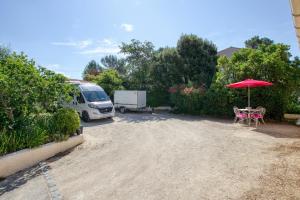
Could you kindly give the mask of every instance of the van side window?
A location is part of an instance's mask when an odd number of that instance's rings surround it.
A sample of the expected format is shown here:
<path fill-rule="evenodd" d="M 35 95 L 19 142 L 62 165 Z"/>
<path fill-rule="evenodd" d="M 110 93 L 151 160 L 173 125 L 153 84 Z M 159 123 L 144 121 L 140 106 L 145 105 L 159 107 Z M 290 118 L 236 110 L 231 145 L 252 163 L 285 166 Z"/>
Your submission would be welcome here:
<path fill-rule="evenodd" d="M 84 104 L 85 102 L 84 98 L 81 92 L 80 93 L 79 97 L 78 95 L 77 98 L 77 102 L 81 104 Z"/>

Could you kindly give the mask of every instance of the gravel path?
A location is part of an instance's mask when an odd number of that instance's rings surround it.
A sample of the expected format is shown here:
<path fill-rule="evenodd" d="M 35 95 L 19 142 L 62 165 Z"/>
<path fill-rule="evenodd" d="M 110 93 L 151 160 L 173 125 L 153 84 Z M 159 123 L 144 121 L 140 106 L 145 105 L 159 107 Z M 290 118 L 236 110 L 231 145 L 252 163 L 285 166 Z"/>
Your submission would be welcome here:
<path fill-rule="evenodd" d="M 114 120 L 100 120 L 86 124 L 84 129 L 85 143 L 77 147 L 64 155 L 55 157 L 47 161 L 48 173 L 55 183 L 57 188 L 64 199 L 98 199 L 147 200 L 182 199 L 186 200 L 211 199 L 300 199 L 300 128 L 290 125 L 266 124 L 257 129 L 247 127 L 227 121 L 179 115 L 159 114 L 125 114 L 114 118 Z M 50 199 L 49 192 L 46 182 L 38 168 L 33 168 L 19 174 L 15 175 L 4 181 L 0 182 L 0 199 Z"/>
<path fill-rule="evenodd" d="M 49 163 L 50 171 L 65 199 L 128 199 L 132 200 L 151 199 L 155 200 L 170 199 L 264 199 L 270 198 L 295 199 L 299 198 L 300 173 L 293 171 L 284 174 L 280 171 L 283 160 L 289 159 L 288 165 L 282 167 L 291 169 L 300 164 L 299 151 L 292 148 L 291 153 L 283 156 L 282 152 L 286 152 L 289 147 L 299 141 L 300 135 L 300 129 L 296 127 L 287 125 L 265 125 L 260 129 L 246 127 L 226 121 L 176 115 L 160 114 L 125 114 L 114 118 L 114 120 L 105 120 L 88 123 L 84 129 L 86 142 L 68 154 L 53 162 Z M 266 185 L 281 176 L 285 176 L 288 180 L 270 186 Z M 295 184 L 289 184 L 287 175 L 293 177 Z M 272 177 L 271 170 L 273 170 L 277 177 Z"/>

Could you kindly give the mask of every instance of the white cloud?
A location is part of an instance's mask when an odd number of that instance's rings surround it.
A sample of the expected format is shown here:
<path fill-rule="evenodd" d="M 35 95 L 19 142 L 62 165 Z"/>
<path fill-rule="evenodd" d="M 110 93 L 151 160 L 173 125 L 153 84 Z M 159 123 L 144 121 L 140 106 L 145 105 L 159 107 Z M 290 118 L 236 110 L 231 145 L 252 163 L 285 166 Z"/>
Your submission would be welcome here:
<path fill-rule="evenodd" d="M 83 49 L 93 44 L 93 41 L 91 40 L 83 40 L 79 41 L 75 41 L 61 42 L 54 42 L 50 43 L 53 45 L 60 46 L 66 46 L 75 47 L 81 49 Z"/>
<path fill-rule="evenodd" d="M 120 51 L 119 44 L 119 43 L 114 40 L 110 38 L 105 38 L 101 40 L 86 40 L 76 41 L 58 42 L 54 42 L 50 43 L 53 45 L 62 46 L 74 47 L 72 48 L 81 49 L 78 51 L 73 52 L 75 53 L 85 55 L 105 54 L 115 54 L 119 52 Z M 49 69 L 57 70 L 60 66 L 57 64 L 53 64 L 51 65 L 47 65 Z"/>
<path fill-rule="evenodd" d="M 123 23 L 122 25 L 121 23 L 121 27 L 120 25 L 121 29 L 122 29 L 127 32 L 132 32 L 133 30 L 133 25 L 131 24 Z"/>
<path fill-rule="evenodd" d="M 44 67 L 50 70 L 54 70 L 54 71 L 59 69 L 62 67 L 58 64 L 47 64 L 45 65 L 44 66 Z"/>
<path fill-rule="evenodd" d="M 103 43 L 107 45 L 111 45 L 115 42 L 113 40 L 105 38 L 105 39 L 102 40 Z"/>
<path fill-rule="evenodd" d="M 119 47 L 111 47 L 100 46 L 96 47 L 92 49 L 86 50 L 84 50 L 78 53 L 82 54 L 86 54 L 84 55 L 90 54 L 88 55 L 93 54 L 111 54 L 118 53 L 120 51 Z"/>
<path fill-rule="evenodd" d="M 50 70 L 63 75 L 68 78 L 69 78 L 71 77 L 67 75 L 66 72 L 66 68 L 62 66 L 59 64 L 47 64 L 43 65 L 40 66 L 42 66 L 49 70 Z"/>
<path fill-rule="evenodd" d="M 88 48 L 83 50 L 77 53 L 81 54 L 86 55 L 104 54 L 115 54 L 119 52 L 120 51 L 119 44 L 114 40 L 109 38 L 105 38 L 102 40 L 96 41 L 92 48 Z"/>

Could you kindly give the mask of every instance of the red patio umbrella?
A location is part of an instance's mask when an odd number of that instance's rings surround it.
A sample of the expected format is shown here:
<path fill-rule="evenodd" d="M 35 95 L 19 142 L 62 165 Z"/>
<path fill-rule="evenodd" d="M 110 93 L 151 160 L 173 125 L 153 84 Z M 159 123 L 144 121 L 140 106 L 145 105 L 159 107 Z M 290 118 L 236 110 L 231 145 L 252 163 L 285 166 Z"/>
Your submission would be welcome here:
<path fill-rule="evenodd" d="M 250 107 L 250 88 L 257 87 L 269 86 L 273 85 L 272 83 L 264 81 L 251 79 L 246 79 L 246 80 L 239 82 L 234 83 L 226 85 L 226 87 L 233 88 L 248 88 L 248 107 Z"/>

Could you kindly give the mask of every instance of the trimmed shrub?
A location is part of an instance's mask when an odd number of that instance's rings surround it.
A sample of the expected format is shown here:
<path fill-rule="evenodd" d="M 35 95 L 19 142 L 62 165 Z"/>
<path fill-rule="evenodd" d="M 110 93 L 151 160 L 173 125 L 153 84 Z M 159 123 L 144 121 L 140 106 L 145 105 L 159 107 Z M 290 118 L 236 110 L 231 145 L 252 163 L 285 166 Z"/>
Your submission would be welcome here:
<path fill-rule="evenodd" d="M 53 114 L 47 113 L 43 113 L 38 115 L 33 118 L 29 118 L 23 123 L 25 124 L 21 130 L 7 130 L 5 129 L 0 132 L 0 156 L 5 154 L 24 149 L 36 147 L 49 142 L 66 140 L 76 132 L 80 125 L 80 120 L 78 115 L 76 111 L 72 109 L 68 108 L 62 108 Z"/>
<path fill-rule="evenodd" d="M 229 117 L 233 116 L 233 104 L 232 102 L 233 100 L 230 95 L 229 91 L 225 88 L 216 88 L 212 87 L 205 93 L 204 100 L 202 101 L 203 105 L 203 114 L 215 116 L 224 117 Z"/>
<path fill-rule="evenodd" d="M 36 126 L 32 125 L 31 126 L 25 127 L 21 130 L 15 131 L 5 131 L 5 130 L 0 133 L 0 155 L 3 155 L 12 152 L 27 148 L 31 148 L 36 147 L 45 143 L 47 143 L 48 139 L 48 136 L 46 131 Z"/>
<path fill-rule="evenodd" d="M 53 118 L 51 123 L 53 127 L 50 131 L 50 136 L 53 140 L 58 141 L 68 139 L 68 137 L 73 135 L 80 126 L 80 119 L 78 114 L 74 109 L 68 108 L 61 108 L 63 109 L 59 109 L 55 114 L 54 112 Z"/>
<path fill-rule="evenodd" d="M 180 113 L 186 113 L 195 115 L 198 114 L 202 114 L 204 95 L 204 89 L 200 87 L 198 88 L 193 87 L 193 86 L 189 87 L 181 85 L 182 86 L 177 86 L 170 88 L 169 92 L 171 93 L 170 100 L 173 107 L 174 105 L 175 111 L 175 112 Z"/>
<path fill-rule="evenodd" d="M 40 129 L 46 130 L 47 134 L 51 133 L 53 129 L 53 114 L 49 113 L 42 113 L 38 115 L 37 115 L 34 120 L 35 123 L 37 127 L 42 128 Z"/>
<path fill-rule="evenodd" d="M 165 106 L 170 104 L 170 96 L 168 92 L 164 90 L 160 89 L 157 89 L 153 90 L 148 93 L 147 94 L 147 105 L 152 107 Z"/>
<path fill-rule="evenodd" d="M 287 110 L 286 113 L 293 114 L 300 114 L 300 104 L 292 103 L 287 106 Z"/>

